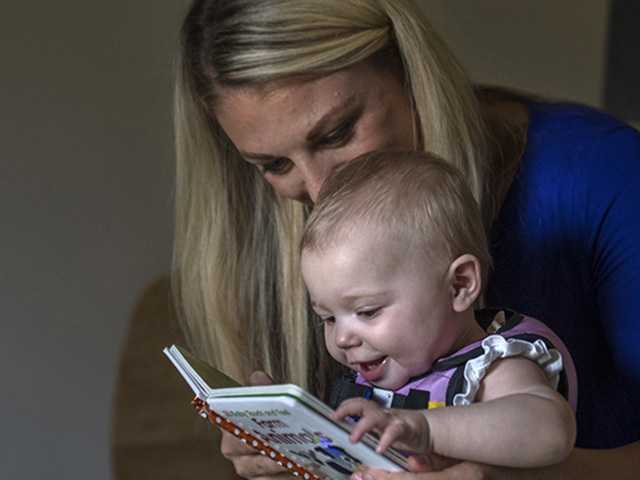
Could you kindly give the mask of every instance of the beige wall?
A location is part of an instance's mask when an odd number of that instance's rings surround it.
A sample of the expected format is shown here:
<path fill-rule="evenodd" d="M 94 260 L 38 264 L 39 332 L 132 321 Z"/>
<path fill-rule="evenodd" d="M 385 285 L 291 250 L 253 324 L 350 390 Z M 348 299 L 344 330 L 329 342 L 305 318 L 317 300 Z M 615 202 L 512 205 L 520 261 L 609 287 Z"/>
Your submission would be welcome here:
<path fill-rule="evenodd" d="M 157 275 L 168 271 L 170 261 L 172 149 L 170 110 L 171 94 L 170 63 L 182 1 L 68 0 L 4 3 L 0 17 L 1 104 L 0 211 L 2 238 L 0 242 L 0 301 L 2 308 L 0 363 L 1 388 L 0 479 L 111 479 L 109 441 L 114 376 L 125 327 L 138 296 Z"/>
<path fill-rule="evenodd" d="M 482 0 L 478 1 L 460 0 L 419 0 L 436 28 L 448 42 L 475 81 L 524 89 L 555 98 L 579 101 L 601 107 L 604 74 L 609 0 Z"/>

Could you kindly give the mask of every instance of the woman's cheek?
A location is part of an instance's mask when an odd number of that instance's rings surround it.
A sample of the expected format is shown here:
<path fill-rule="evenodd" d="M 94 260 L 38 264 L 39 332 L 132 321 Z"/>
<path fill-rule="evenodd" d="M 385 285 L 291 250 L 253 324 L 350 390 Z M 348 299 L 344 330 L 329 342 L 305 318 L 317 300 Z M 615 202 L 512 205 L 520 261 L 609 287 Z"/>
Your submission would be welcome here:
<path fill-rule="evenodd" d="M 280 176 L 268 173 L 264 175 L 264 179 L 273 189 L 278 196 L 290 199 L 304 202 L 308 202 L 308 197 L 302 185 L 293 176 L 287 175 Z"/>

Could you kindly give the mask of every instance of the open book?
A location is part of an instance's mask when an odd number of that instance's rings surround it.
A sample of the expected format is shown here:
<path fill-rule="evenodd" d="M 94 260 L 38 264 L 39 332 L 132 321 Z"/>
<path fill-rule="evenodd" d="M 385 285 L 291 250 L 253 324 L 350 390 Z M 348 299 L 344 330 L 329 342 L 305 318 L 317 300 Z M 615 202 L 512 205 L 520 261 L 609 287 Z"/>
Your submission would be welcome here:
<path fill-rule="evenodd" d="M 199 414 L 221 428 L 232 433 L 264 455 L 276 461 L 294 475 L 309 480 L 331 479 L 346 480 L 360 464 L 393 471 L 406 470 L 406 459 L 396 451 L 389 449 L 381 455 L 375 451 L 377 442 L 374 436 L 367 435 L 360 442 L 353 444 L 348 439 L 351 428 L 350 423 L 333 421 L 330 417 L 332 409 L 317 398 L 295 385 L 241 386 L 218 370 L 191 355 L 183 348 L 172 346 L 164 349 L 164 352 L 195 393 L 193 404 Z"/>

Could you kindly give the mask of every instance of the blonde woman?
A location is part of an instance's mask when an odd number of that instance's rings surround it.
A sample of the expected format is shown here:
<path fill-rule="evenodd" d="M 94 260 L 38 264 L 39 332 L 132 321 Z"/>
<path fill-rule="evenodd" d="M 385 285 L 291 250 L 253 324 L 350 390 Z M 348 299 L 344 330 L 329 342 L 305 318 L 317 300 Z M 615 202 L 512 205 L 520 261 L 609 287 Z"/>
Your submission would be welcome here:
<path fill-rule="evenodd" d="M 640 226 L 634 210 L 640 199 L 640 140 L 636 132 L 601 113 L 578 106 L 543 102 L 471 86 L 465 74 L 414 3 L 407 0 L 195 0 L 184 22 L 176 91 L 177 184 L 174 287 L 185 330 L 194 350 L 240 380 L 247 381 L 254 370 L 264 370 L 276 381 L 294 381 L 323 396 L 336 367 L 327 360 L 322 343 L 309 328 L 309 311 L 300 277 L 296 248 L 307 209 L 311 207 L 324 179 L 337 166 L 367 151 L 391 148 L 429 150 L 453 163 L 464 175 L 481 209 L 495 264 L 487 289 L 488 304 L 504 305 L 549 322 L 574 354 L 580 383 L 577 447 L 566 461 L 548 470 L 518 470 L 519 478 L 599 478 L 630 475 L 640 456 L 640 420 L 635 407 L 640 400 L 639 298 L 632 289 L 640 269 Z M 281 477 L 280 469 L 224 436 L 221 448 L 242 477 Z M 441 473 L 442 478 L 517 478 L 515 472 L 464 462 Z M 428 473 L 415 473 L 410 478 L 431 478 Z M 377 478 L 403 478 L 376 472 Z"/>

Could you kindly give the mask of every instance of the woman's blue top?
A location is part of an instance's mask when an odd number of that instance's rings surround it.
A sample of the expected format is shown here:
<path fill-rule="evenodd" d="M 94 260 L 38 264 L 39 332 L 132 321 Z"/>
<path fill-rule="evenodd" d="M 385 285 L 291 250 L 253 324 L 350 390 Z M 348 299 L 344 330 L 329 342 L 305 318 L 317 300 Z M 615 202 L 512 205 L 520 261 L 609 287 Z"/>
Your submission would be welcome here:
<path fill-rule="evenodd" d="M 518 172 L 491 233 L 491 249 L 494 261 L 486 302 L 491 306 L 508 307 L 544 321 L 564 340 L 575 360 L 578 378 L 578 446 L 600 448 L 620 446 L 640 439 L 640 133 L 605 114 L 586 107 L 566 104 L 532 103 L 526 150 Z"/>

